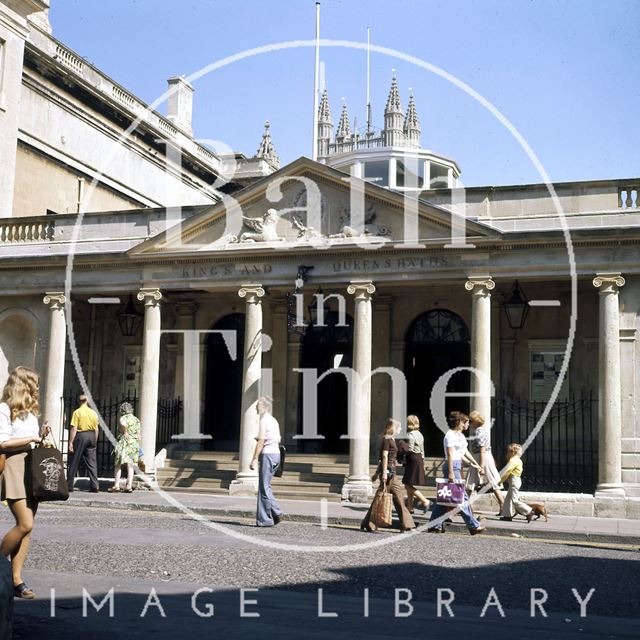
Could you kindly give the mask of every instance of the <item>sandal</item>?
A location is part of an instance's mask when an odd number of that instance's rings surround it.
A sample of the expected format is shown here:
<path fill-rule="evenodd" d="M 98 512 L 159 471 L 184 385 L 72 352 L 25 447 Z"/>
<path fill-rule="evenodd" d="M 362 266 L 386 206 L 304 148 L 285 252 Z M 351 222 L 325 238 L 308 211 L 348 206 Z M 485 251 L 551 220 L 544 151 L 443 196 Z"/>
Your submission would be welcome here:
<path fill-rule="evenodd" d="M 126 493 L 132 493 L 133 491 L 133 489 L 129 487 L 125 488 L 123 492 Z"/>
<path fill-rule="evenodd" d="M 19 598 L 26 599 L 30 600 L 35 598 L 35 595 L 32 589 L 27 586 L 24 582 L 14 586 L 14 596 Z"/>
<path fill-rule="evenodd" d="M 121 492 L 120 488 L 115 486 L 109 488 L 106 490 L 110 493 Z"/>

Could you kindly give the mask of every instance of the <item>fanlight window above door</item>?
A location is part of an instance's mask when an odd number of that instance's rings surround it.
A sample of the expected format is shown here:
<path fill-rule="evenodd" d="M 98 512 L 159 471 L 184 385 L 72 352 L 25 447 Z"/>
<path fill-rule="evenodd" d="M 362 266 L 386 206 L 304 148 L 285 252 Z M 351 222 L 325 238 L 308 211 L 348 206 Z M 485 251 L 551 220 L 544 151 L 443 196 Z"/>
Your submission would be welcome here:
<path fill-rule="evenodd" d="M 438 309 L 429 311 L 423 314 L 416 319 L 412 325 L 407 338 L 407 343 L 418 344 L 451 343 L 469 343 L 470 339 L 468 328 L 462 319 L 455 313 L 445 310 Z"/>

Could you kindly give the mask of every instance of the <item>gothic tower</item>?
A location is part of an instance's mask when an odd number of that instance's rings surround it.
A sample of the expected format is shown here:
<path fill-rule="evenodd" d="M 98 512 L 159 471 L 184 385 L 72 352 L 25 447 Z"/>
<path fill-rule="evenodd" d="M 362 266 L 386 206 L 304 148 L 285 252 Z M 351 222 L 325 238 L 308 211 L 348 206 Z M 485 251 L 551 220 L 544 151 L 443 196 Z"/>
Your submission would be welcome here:
<path fill-rule="evenodd" d="M 325 162 L 329 154 L 329 145 L 331 141 L 333 128 L 333 122 L 328 97 L 327 88 L 323 90 L 318 112 L 318 145 L 317 156 L 319 162 Z"/>
<path fill-rule="evenodd" d="M 257 151 L 256 156 L 257 158 L 261 158 L 269 162 L 274 168 L 278 169 L 280 166 L 280 160 L 275 150 L 270 133 L 270 125 L 269 121 L 265 121 L 265 127 L 261 142 Z"/>
<path fill-rule="evenodd" d="M 384 113 L 384 127 L 383 134 L 385 146 L 404 146 L 405 140 L 403 129 L 403 125 L 404 115 L 399 94 L 396 78 L 394 74 L 392 81 L 391 87 Z"/>
<path fill-rule="evenodd" d="M 351 141 L 351 132 L 347 108 L 346 104 L 343 104 L 341 114 L 336 133 L 336 143 L 343 143 Z"/>
<path fill-rule="evenodd" d="M 406 146 L 413 148 L 419 148 L 421 141 L 421 130 L 413 95 L 411 93 L 409 100 L 407 111 L 404 123 L 404 127 L 403 131 L 406 139 Z"/>

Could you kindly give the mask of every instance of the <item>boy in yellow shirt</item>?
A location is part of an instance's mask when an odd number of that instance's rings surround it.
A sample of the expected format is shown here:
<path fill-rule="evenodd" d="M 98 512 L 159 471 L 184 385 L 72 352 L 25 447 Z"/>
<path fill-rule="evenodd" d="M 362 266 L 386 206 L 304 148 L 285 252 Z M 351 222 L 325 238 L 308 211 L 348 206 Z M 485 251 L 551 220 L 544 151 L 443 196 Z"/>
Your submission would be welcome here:
<path fill-rule="evenodd" d="M 519 492 L 522 483 L 521 478 L 523 470 L 523 464 L 521 458 L 522 450 L 522 446 L 516 443 L 512 443 L 507 446 L 507 457 L 508 461 L 507 465 L 501 474 L 501 481 L 509 480 L 509 489 L 503 504 L 500 520 L 507 521 L 511 521 L 515 513 L 519 513 L 527 518 L 529 523 L 534 515 L 532 509 L 520 499 Z"/>

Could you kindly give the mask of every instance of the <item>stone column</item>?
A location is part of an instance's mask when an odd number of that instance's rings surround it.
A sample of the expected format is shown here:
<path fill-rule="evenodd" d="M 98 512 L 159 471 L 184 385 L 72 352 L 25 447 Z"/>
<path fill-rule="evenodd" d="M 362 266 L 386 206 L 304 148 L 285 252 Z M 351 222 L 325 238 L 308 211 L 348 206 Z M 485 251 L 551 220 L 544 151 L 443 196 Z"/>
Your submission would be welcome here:
<path fill-rule="evenodd" d="M 246 299 L 245 322 L 245 333 L 243 371 L 239 464 L 236 478 L 231 484 L 229 491 L 230 495 L 253 495 L 257 492 L 258 480 L 257 469 L 252 471 L 249 467 L 252 458 L 259 426 L 259 421 L 256 407 L 259 394 L 262 358 L 262 336 L 263 326 L 262 303 L 261 299 L 265 294 L 264 288 L 259 284 L 243 284 L 238 292 L 239 297 Z"/>
<path fill-rule="evenodd" d="M 376 289 L 373 283 L 369 282 L 351 282 L 347 289 L 348 293 L 355 296 L 353 348 L 353 369 L 355 373 L 349 399 L 349 433 L 350 441 L 349 472 L 342 490 L 342 499 L 354 502 L 367 502 L 373 493 L 369 467 L 370 454 L 369 449 L 371 425 L 371 379 L 372 357 L 372 307 L 371 298 Z"/>
<path fill-rule="evenodd" d="M 195 329 L 195 315 L 198 308 L 197 304 L 193 301 L 184 301 L 176 304 L 175 308 L 176 324 L 176 330 L 183 331 L 187 331 Z M 179 396 L 184 399 L 186 394 L 184 375 L 184 361 L 186 354 L 185 348 L 188 341 L 178 335 L 178 343 L 183 340 L 183 348 L 181 352 L 178 348 L 176 354 L 175 379 L 174 396 Z"/>
<path fill-rule="evenodd" d="M 48 306 L 50 310 L 47 368 L 45 375 L 45 392 L 43 416 L 43 421 L 48 421 L 57 442 L 61 442 L 61 437 L 65 426 L 62 422 L 62 400 L 64 380 L 66 340 L 66 326 L 64 308 L 67 299 L 62 292 L 47 292 L 43 299 L 44 304 Z"/>
<path fill-rule="evenodd" d="M 490 291 L 495 288 L 495 283 L 489 275 L 481 277 L 470 277 L 465 284 L 465 289 L 472 293 L 471 367 L 486 375 L 471 374 L 471 410 L 477 410 L 485 419 L 487 424 L 491 424 L 491 303 L 491 296 Z"/>
<path fill-rule="evenodd" d="M 143 450 L 147 474 L 154 475 L 155 467 L 158 392 L 161 327 L 161 318 L 160 301 L 163 295 L 158 288 L 142 288 L 137 295 L 137 299 L 144 303 L 144 327 L 142 353 L 142 365 L 140 395 L 138 408 L 139 418 L 141 422 L 141 446 Z"/>
<path fill-rule="evenodd" d="M 273 343 L 271 351 L 271 367 L 273 374 L 273 398 L 274 402 L 273 415 L 279 421 L 283 443 L 287 442 L 287 448 L 290 439 L 295 433 L 286 430 L 286 417 L 287 403 L 286 399 L 287 377 L 288 336 L 287 325 L 287 310 L 285 305 L 277 305 L 273 308 L 271 332 Z"/>
<path fill-rule="evenodd" d="M 372 337 L 372 369 L 392 366 L 390 359 L 390 344 L 391 310 L 393 306 L 393 298 L 376 296 L 373 312 L 373 317 L 376 329 L 375 333 Z M 402 421 L 406 417 L 393 415 L 392 398 L 392 387 L 391 378 L 386 374 L 379 374 L 372 378 L 372 400 L 371 405 L 372 415 L 376 417 L 376 424 L 372 427 L 376 432 L 382 428 L 381 421 L 390 416 Z M 370 454 L 377 454 L 377 440 L 373 438 L 370 442 Z"/>
<path fill-rule="evenodd" d="M 288 333 L 287 352 L 286 404 L 286 432 L 292 436 L 298 433 L 298 419 L 300 407 L 300 395 L 299 391 L 301 374 L 293 370 L 300 367 L 300 362 L 302 346 L 301 336 L 296 333 Z M 292 452 L 296 452 L 301 451 L 303 440 L 291 439 L 291 446 Z"/>
<path fill-rule="evenodd" d="M 621 473 L 621 371 L 620 366 L 619 305 L 618 294 L 625 281 L 620 273 L 598 273 L 593 281 L 593 285 L 600 289 L 599 318 L 599 422 L 598 426 L 599 440 L 599 474 L 596 492 L 614 496 L 624 496 Z"/>

